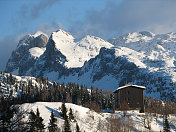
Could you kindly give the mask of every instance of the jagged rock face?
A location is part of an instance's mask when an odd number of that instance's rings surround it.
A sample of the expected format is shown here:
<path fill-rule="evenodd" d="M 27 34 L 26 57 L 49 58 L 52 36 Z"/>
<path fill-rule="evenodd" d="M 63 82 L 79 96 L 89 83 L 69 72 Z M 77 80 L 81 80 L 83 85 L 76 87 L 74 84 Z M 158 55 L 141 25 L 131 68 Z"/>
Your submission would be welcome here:
<path fill-rule="evenodd" d="M 36 62 L 34 66 L 32 67 L 31 74 L 34 76 L 45 76 L 45 74 L 53 72 L 57 72 L 56 79 L 66 71 L 67 67 L 65 67 L 65 63 L 67 62 L 67 57 L 63 54 L 66 52 L 67 52 L 67 47 L 68 45 L 73 43 L 73 37 L 68 33 L 62 30 L 58 30 L 58 31 L 52 33 L 48 42 L 46 48 L 45 52 L 40 57 Z M 65 52 L 60 52 L 64 50 Z M 57 46 L 60 45 L 61 47 Z M 65 47 L 65 50 L 64 49 Z"/>
<path fill-rule="evenodd" d="M 27 35 L 21 40 L 20 40 L 16 50 L 12 52 L 12 54 L 10 58 L 7 63 L 5 70 L 5 72 L 8 72 L 20 75 L 24 75 L 29 74 L 28 70 L 31 68 L 38 58 L 40 56 L 36 56 L 32 54 L 34 53 L 29 51 L 34 51 L 34 48 L 37 48 L 41 50 L 39 54 L 40 54 L 44 51 L 48 40 L 48 36 L 44 34 L 35 34 L 33 35 Z M 38 52 L 37 50 L 36 53 Z"/>
<path fill-rule="evenodd" d="M 132 76 L 132 73 L 138 72 L 139 70 L 137 66 L 133 63 L 129 62 L 125 57 L 117 56 L 116 55 L 116 49 L 111 49 L 101 48 L 99 55 L 98 55 L 93 59 L 92 59 L 82 67 L 78 75 L 78 76 L 82 76 L 84 74 L 88 71 L 89 73 L 90 69 L 92 69 L 91 74 L 92 82 L 93 82 L 97 81 L 101 79 L 105 76 L 110 75 L 114 76 L 115 78 L 119 78 L 120 76 L 127 77 L 127 79 L 130 83 L 131 81 L 130 76 Z"/>
<path fill-rule="evenodd" d="M 38 59 L 31 72 L 33 76 L 44 76 L 45 73 L 53 72 L 57 72 L 61 74 L 63 73 L 61 72 L 64 72 L 66 68 L 64 66 L 65 60 L 66 62 L 66 57 L 58 50 L 57 50 L 55 46 L 55 42 L 51 39 L 50 39 L 47 45 L 46 50 L 42 56 Z"/>

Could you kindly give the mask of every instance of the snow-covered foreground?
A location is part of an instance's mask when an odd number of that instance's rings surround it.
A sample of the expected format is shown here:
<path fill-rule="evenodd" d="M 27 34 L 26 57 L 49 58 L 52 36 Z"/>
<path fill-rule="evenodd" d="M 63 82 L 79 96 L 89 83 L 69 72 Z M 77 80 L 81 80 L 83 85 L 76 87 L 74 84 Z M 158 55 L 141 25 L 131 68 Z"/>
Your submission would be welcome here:
<path fill-rule="evenodd" d="M 106 131 L 110 132 L 110 126 L 108 123 L 109 119 L 113 117 L 114 116 L 119 117 L 120 121 L 121 119 L 126 121 L 133 125 L 135 131 L 149 131 L 148 129 L 144 127 L 144 113 L 139 113 L 136 111 L 130 111 L 127 113 L 127 117 L 123 117 L 123 113 L 119 111 L 117 111 L 113 114 L 109 113 L 97 113 L 93 111 L 92 111 L 88 108 L 69 103 L 66 103 L 67 110 L 68 112 L 71 107 L 73 111 L 73 113 L 79 126 L 81 131 L 90 132 L 95 132 L 100 131 L 104 132 Z M 37 108 L 39 109 L 40 113 L 40 115 L 44 120 L 45 127 L 47 127 L 49 122 L 50 116 L 51 111 L 53 111 L 55 116 L 57 117 L 57 123 L 58 127 L 62 130 L 64 122 L 64 121 L 59 115 L 60 111 L 59 107 L 60 108 L 62 104 L 61 102 L 37 102 L 35 103 L 28 103 L 22 104 L 20 108 L 27 111 L 27 113 L 31 111 L 31 109 L 35 112 Z M 162 131 L 163 129 L 163 118 L 160 114 L 159 116 L 158 114 L 157 121 L 155 116 L 150 116 L 151 126 L 151 131 Z M 176 115 L 169 115 L 168 119 L 171 129 L 171 131 L 176 131 Z M 76 123 L 74 122 L 70 122 L 72 131 L 76 131 Z M 27 118 L 29 116 L 26 116 L 26 120 Z"/>
<path fill-rule="evenodd" d="M 105 118 L 101 115 L 96 113 L 97 112 L 90 111 L 90 109 L 76 105 L 70 103 L 66 103 L 66 107 L 68 112 L 69 112 L 69 109 L 72 108 L 74 116 L 75 117 L 77 122 L 79 126 L 81 131 L 92 132 L 97 131 L 97 125 L 100 118 L 102 122 L 107 122 Z M 23 110 L 27 110 L 29 113 L 31 110 L 32 109 L 35 113 L 37 108 L 39 109 L 40 115 L 44 120 L 45 127 L 49 126 L 48 125 L 51 113 L 52 110 L 57 118 L 57 123 L 58 127 L 62 130 L 64 124 L 64 120 L 59 116 L 60 111 L 59 107 L 60 108 L 62 104 L 61 102 L 37 102 L 35 103 L 26 103 L 21 106 L 21 107 Z M 72 131 L 76 131 L 76 122 L 70 122 Z M 28 117 L 27 115 L 26 118 Z"/>

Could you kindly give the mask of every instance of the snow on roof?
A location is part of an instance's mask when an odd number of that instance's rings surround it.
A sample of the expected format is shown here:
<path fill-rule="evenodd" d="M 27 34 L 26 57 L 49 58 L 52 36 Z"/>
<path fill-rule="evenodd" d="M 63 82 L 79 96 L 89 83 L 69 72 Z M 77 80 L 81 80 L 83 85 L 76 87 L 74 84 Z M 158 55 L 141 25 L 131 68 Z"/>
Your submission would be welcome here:
<path fill-rule="evenodd" d="M 118 90 L 129 87 L 130 86 L 139 88 L 146 89 L 146 87 L 145 86 L 141 86 L 137 85 L 128 84 L 124 86 L 122 86 L 113 91 L 116 92 Z"/>

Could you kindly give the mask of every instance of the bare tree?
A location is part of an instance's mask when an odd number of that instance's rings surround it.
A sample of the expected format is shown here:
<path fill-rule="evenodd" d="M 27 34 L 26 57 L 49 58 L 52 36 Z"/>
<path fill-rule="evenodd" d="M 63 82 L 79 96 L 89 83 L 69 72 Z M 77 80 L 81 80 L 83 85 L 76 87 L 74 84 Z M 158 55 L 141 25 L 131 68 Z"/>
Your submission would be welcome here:
<path fill-rule="evenodd" d="M 151 130 L 151 126 L 152 118 L 151 109 L 150 111 L 149 107 L 147 111 L 149 112 L 145 112 L 144 119 L 144 127 L 150 130 Z"/>
<path fill-rule="evenodd" d="M 89 107 L 92 111 L 93 110 L 98 113 L 102 112 L 101 109 L 98 104 L 92 101 L 90 101 L 89 103 Z"/>
<path fill-rule="evenodd" d="M 112 114 L 111 115 L 109 119 L 108 118 L 109 122 L 109 132 L 127 132 L 136 131 L 136 129 L 134 127 L 133 120 L 129 117 L 119 117 L 118 115 Z"/>
<path fill-rule="evenodd" d="M 120 117 L 114 114 L 111 114 L 109 121 L 109 128 L 110 132 L 121 132 L 121 121 Z"/>

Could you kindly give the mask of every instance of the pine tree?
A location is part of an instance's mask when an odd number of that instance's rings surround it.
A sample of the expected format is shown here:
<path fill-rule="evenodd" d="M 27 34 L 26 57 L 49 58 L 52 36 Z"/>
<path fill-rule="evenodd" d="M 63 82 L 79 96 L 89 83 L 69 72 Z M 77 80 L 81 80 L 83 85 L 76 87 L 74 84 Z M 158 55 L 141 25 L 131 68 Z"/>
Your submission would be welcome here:
<path fill-rule="evenodd" d="M 44 128 L 43 120 L 41 116 L 40 118 L 40 113 L 37 107 L 36 120 L 35 121 L 35 125 L 37 129 L 37 130 L 42 131 Z"/>
<path fill-rule="evenodd" d="M 81 132 L 79 127 L 77 122 L 76 124 L 76 132 Z"/>
<path fill-rule="evenodd" d="M 63 102 L 61 107 L 61 111 L 60 116 L 65 120 L 64 125 L 64 132 L 71 132 L 70 127 L 70 125 L 67 114 L 67 110 L 64 102 Z"/>
<path fill-rule="evenodd" d="M 53 132 L 57 131 L 57 125 L 55 124 L 57 121 L 57 120 L 54 115 L 53 112 L 52 110 L 50 118 L 49 127 L 48 125 L 49 132 Z"/>
<path fill-rule="evenodd" d="M 71 108 L 70 107 L 69 114 L 69 118 L 70 122 L 72 120 L 74 120 L 74 118 L 73 113 Z"/>
<path fill-rule="evenodd" d="M 61 111 L 60 116 L 64 119 L 68 118 L 67 117 L 67 110 L 64 102 L 63 102 L 61 107 Z"/>
<path fill-rule="evenodd" d="M 36 114 L 31 110 L 29 118 L 30 122 L 29 120 L 29 127 L 30 131 L 42 131 L 44 128 L 43 120 L 40 116 L 40 113 L 37 107 L 37 111 Z"/>
<path fill-rule="evenodd" d="M 170 128 L 169 124 L 166 113 L 164 116 L 164 126 L 163 124 L 164 130 L 162 131 L 166 132 L 170 132 Z"/>
<path fill-rule="evenodd" d="M 31 110 L 29 117 L 29 131 L 31 131 L 31 132 L 35 130 L 35 121 L 36 117 L 35 113 Z"/>
<path fill-rule="evenodd" d="M 10 75 L 9 80 L 10 84 L 14 84 L 12 83 L 13 79 L 11 72 Z"/>
<path fill-rule="evenodd" d="M 69 121 L 67 116 L 66 116 L 64 124 L 64 132 L 71 132 L 70 125 Z"/>

